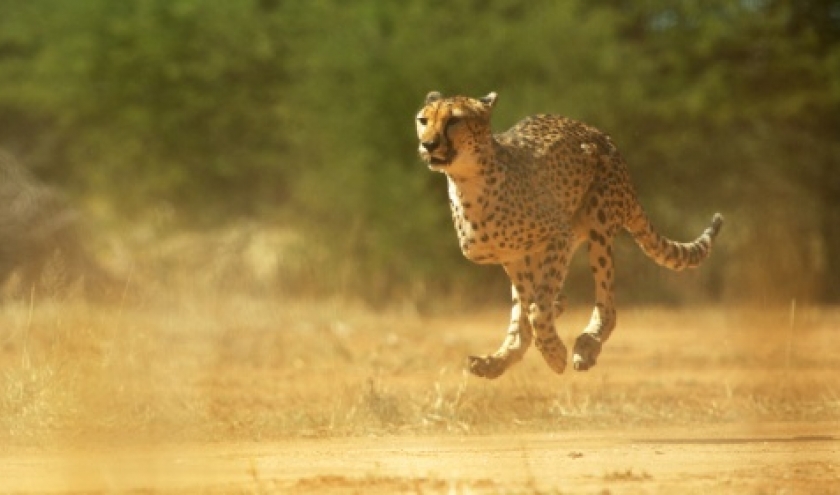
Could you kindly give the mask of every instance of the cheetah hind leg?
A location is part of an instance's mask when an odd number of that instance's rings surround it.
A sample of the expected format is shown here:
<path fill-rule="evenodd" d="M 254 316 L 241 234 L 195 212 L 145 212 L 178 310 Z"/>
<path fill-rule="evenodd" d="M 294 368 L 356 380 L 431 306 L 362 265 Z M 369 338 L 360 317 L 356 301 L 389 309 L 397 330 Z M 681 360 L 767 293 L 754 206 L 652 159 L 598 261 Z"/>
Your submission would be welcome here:
<path fill-rule="evenodd" d="M 573 366 L 576 371 L 587 371 L 595 365 L 601 352 L 603 343 L 609 338 L 616 323 L 616 315 L 613 297 L 613 284 L 614 276 L 612 252 L 612 237 L 603 237 L 596 241 L 591 241 L 589 245 L 589 259 L 596 286 L 596 303 L 588 326 L 576 339 L 573 352 Z"/>
<path fill-rule="evenodd" d="M 563 293 L 558 293 L 553 302 L 554 318 L 559 318 L 565 311 L 567 307 L 567 298 Z"/>
<path fill-rule="evenodd" d="M 609 337 L 615 326 L 616 318 L 615 308 L 610 305 L 606 307 L 600 303 L 595 306 L 589 326 L 577 338 L 575 342 L 573 354 L 573 366 L 576 371 L 586 371 L 595 366 L 602 349 L 603 344 Z"/>
<path fill-rule="evenodd" d="M 587 371 L 595 365 L 601 352 L 603 343 L 608 339 L 615 325 L 615 309 L 611 306 L 607 307 L 599 302 L 593 311 L 589 326 L 576 339 L 573 352 L 573 366 L 576 371 Z"/>

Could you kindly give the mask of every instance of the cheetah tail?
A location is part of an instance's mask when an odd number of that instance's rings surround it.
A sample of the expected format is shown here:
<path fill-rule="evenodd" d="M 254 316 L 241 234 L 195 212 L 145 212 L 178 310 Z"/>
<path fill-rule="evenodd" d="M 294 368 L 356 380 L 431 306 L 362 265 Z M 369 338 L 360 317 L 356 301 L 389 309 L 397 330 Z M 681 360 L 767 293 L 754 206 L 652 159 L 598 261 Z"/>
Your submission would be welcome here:
<path fill-rule="evenodd" d="M 640 211 L 638 216 L 627 223 L 625 227 L 631 234 L 644 253 L 658 264 L 677 271 L 687 268 L 694 268 L 701 264 L 710 254 L 713 243 L 723 224 L 723 218 L 718 212 L 713 216 L 710 226 L 693 242 L 683 243 L 671 240 L 656 232 L 644 212 Z"/>

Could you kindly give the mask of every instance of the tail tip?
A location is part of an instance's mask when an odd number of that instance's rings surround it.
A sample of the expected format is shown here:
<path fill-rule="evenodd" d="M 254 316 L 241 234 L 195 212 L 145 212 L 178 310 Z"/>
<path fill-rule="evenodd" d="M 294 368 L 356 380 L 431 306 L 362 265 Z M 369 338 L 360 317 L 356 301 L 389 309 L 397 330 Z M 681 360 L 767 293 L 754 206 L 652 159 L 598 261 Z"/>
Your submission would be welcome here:
<path fill-rule="evenodd" d="M 712 219 L 711 225 L 707 231 L 711 238 L 715 238 L 719 233 L 721 229 L 724 222 L 723 216 L 719 213 L 715 213 Z"/>

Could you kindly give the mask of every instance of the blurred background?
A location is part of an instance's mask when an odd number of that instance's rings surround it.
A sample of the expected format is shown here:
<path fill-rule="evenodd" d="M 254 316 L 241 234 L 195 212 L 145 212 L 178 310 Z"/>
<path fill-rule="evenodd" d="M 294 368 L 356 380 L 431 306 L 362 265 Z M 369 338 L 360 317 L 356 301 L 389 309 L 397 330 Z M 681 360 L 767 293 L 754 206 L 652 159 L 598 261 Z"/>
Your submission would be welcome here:
<path fill-rule="evenodd" d="M 166 0 L 31 0 L 0 3 L 0 146 L 44 182 L 60 189 L 88 220 L 94 234 L 88 239 L 104 262 L 167 284 L 180 277 L 219 287 L 293 296 L 347 298 L 376 307 L 407 304 L 422 310 L 508 303 L 507 281 L 501 268 L 475 266 L 461 257 L 449 216 L 444 176 L 430 173 L 416 156 L 414 116 L 428 90 L 479 96 L 495 90 L 501 95 L 494 119 L 499 132 L 532 113 L 555 113 L 585 121 L 612 135 L 627 160 L 643 204 L 660 232 L 683 242 L 697 237 L 717 210 L 727 219 L 713 256 L 699 270 L 675 275 L 649 262 L 625 234 L 618 244 L 618 299 L 621 304 L 760 303 L 790 302 L 838 303 L 840 294 L 840 0 L 531 1 L 493 0 L 402 1 Z M 593 288 L 581 255 L 566 285 L 572 301 L 590 301 Z"/>

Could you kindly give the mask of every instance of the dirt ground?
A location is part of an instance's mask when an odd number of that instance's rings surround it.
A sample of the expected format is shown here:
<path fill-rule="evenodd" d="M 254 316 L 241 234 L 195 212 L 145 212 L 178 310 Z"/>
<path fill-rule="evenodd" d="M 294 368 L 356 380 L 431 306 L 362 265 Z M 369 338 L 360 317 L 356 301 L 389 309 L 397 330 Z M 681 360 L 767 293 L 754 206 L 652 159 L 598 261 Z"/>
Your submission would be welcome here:
<path fill-rule="evenodd" d="M 464 355 L 491 351 L 502 338 L 506 315 L 502 310 L 458 317 L 424 317 L 409 312 L 378 314 L 334 304 L 279 309 L 275 303 L 242 301 L 111 311 L 81 306 L 4 307 L 0 316 L 0 391 L 0 494 L 142 493 L 463 494 L 469 493 L 536 494 L 706 493 L 787 494 L 840 493 L 840 311 L 828 308 L 710 309 L 626 309 L 596 368 L 586 373 L 552 374 L 533 349 L 518 366 L 496 381 L 479 380 L 463 373 Z M 568 343 L 589 317 L 581 310 L 565 315 L 559 328 Z"/>
<path fill-rule="evenodd" d="M 261 444 L 214 444 L 167 445 L 154 448 L 117 448 L 106 451 L 60 452 L 4 456 L 0 462 L 0 477 L 4 493 L 441 493 L 769 493 L 840 493 L 840 423 L 787 423 L 707 428 L 649 428 L 567 432 L 560 434 L 494 435 L 467 437 L 400 437 L 286 441 Z"/>

